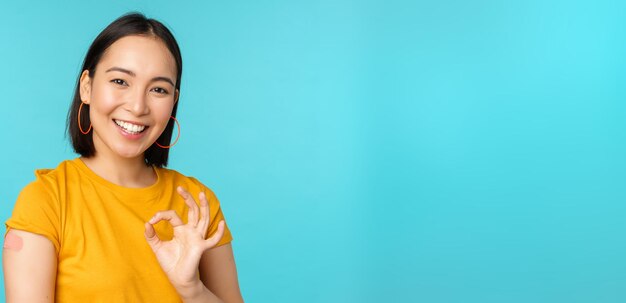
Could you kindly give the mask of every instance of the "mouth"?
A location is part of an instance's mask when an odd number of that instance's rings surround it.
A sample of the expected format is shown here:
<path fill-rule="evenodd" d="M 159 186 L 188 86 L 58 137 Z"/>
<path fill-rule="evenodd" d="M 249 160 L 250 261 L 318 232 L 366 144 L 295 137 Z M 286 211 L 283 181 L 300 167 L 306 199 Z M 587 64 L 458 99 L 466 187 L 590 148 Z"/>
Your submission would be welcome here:
<path fill-rule="evenodd" d="M 149 128 L 149 126 L 133 123 L 121 120 L 115 119 L 113 119 L 113 122 L 123 131 L 128 134 L 132 135 L 136 135 L 142 133 L 147 129 Z"/>

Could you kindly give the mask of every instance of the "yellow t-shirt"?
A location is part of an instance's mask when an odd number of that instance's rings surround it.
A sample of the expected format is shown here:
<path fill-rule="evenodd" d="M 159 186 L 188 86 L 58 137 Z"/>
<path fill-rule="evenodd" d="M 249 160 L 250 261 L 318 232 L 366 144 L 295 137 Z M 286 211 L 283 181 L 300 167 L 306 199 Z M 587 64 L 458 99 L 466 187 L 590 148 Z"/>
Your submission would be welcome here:
<path fill-rule="evenodd" d="M 173 170 L 154 167 L 159 180 L 151 186 L 144 188 L 127 188 L 112 183 L 95 174 L 79 159 L 62 161 L 56 169 L 41 169 L 35 171 L 36 179 L 22 190 L 17 200 L 11 218 L 5 222 L 8 233 L 11 227 L 45 236 L 54 244 L 58 257 L 55 302 L 182 302 L 163 271 L 144 237 L 145 224 L 157 211 L 173 209 L 186 224 L 188 207 L 175 189 L 180 185 L 187 189 L 199 205 L 198 193 L 204 191 L 209 201 L 210 213 L 210 224 L 207 238 L 216 232 L 219 221 L 224 219 L 219 202 L 212 191 L 192 177 L 187 177 Z M 170 240 L 173 236 L 173 230 L 169 222 L 162 221 L 154 226 L 161 240 Z M 229 243 L 233 239 L 227 226 L 224 235 L 217 246 Z"/>

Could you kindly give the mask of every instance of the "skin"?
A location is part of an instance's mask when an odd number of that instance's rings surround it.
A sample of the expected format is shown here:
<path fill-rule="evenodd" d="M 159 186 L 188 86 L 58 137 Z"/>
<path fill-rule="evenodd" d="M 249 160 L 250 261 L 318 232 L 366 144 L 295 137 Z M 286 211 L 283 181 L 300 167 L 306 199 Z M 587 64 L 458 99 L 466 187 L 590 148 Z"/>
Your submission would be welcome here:
<path fill-rule="evenodd" d="M 23 245 L 23 240 L 20 236 L 13 233 L 8 233 L 5 239 L 4 243 L 3 248 L 11 250 L 18 251 L 18 252 L 22 249 Z"/>
<path fill-rule="evenodd" d="M 154 170 L 144 164 L 144 153 L 156 140 L 166 127 L 179 94 L 174 85 L 177 69 L 175 60 L 163 42 L 154 37 L 140 36 L 128 36 L 118 40 L 109 47 L 98 64 L 93 78 L 89 76 L 89 71 L 83 71 L 80 80 L 80 95 L 83 102 L 90 105 L 90 115 L 96 156 L 81 159 L 93 171 L 110 182 L 126 187 L 137 188 L 150 186 L 158 179 Z M 187 224 L 183 224 L 181 220 L 173 210 L 159 211 L 145 226 L 144 235 L 160 264 L 184 302 L 243 302 L 239 287 L 232 246 L 228 244 L 213 248 L 223 235 L 224 229 L 223 221 L 219 223 L 217 232 L 209 239 L 202 238 L 209 226 L 209 207 L 205 194 L 201 193 L 197 198 L 200 203 L 198 208 L 195 198 L 182 187 L 176 189 L 189 207 Z M 7 234 L 3 251 L 3 262 L 7 302 L 53 302 L 57 260 L 54 245 L 45 237 L 25 231 L 11 229 Z M 122 136 L 113 119 L 131 121 L 148 126 L 143 137 L 137 140 L 130 140 Z M 173 226 L 174 238 L 169 241 L 161 241 L 153 228 L 159 221 L 167 221 Z M 200 280 L 196 275 L 196 270 L 200 271 Z"/>

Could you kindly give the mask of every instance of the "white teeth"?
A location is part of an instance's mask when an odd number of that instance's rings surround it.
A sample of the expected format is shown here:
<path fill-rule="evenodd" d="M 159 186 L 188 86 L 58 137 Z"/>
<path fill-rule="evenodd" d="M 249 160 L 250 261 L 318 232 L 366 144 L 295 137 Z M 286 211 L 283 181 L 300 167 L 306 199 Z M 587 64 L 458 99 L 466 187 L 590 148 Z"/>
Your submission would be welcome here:
<path fill-rule="evenodd" d="M 123 128 L 126 131 L 130 133 L 138 133 L 144 130 L 145 128 L 145 126 L 136 125 L 122 121 L 118 120 L 114 120 L 116 124 Z"/>

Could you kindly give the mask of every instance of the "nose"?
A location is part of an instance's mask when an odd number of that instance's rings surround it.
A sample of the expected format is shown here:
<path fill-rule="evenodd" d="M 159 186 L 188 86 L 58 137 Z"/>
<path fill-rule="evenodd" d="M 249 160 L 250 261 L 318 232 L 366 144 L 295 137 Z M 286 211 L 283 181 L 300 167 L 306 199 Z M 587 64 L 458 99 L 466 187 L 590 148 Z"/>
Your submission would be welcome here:
<path fill-rule="evenodd" d="M 129 100 L 127 102 L 126 106 L 126 110 L 136 116 L 141 116 L 149 114 L 150 110 L 148 104 L 148 96 L 142 91 L 137 91 L 131 95 Z"/>

